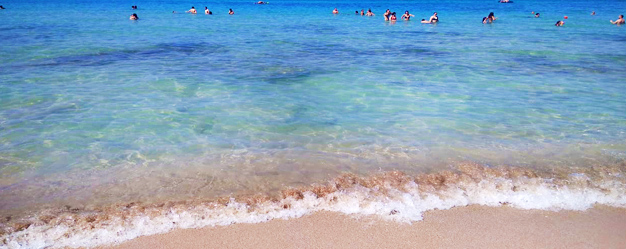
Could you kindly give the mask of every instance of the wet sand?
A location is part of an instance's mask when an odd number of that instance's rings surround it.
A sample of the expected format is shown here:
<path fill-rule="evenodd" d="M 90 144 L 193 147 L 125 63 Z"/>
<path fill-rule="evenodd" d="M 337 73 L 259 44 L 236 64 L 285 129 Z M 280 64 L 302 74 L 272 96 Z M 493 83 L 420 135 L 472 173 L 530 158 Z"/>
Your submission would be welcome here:
<path fill-rule="evenodd" d="M 626 209 L 598 206 L 586 211 L 561 211 L 521 210 L 508 207 L 488 207 L 475 205 L 447 210 L 430 211 L 424 214 L 424 220 L 412 224 L 384 221 L 372 216 L 360 217 L 328 212 L 321 212 L 296 219 L 286 220 L 275 220 L 258 224 L 236 224 L 224 227 L 210 227 L 199 229 L 179 229 L 166 234 L 141 237 L 110 248 L 626 248 Z"/>

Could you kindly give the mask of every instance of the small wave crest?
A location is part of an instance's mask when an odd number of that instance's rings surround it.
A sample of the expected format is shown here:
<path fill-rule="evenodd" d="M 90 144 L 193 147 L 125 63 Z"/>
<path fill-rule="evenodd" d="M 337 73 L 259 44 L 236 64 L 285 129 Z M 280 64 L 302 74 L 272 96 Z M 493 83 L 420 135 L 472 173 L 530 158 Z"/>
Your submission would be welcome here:
<path fill-rule="evenodd" d="M 512 167 L 487 167 L 471 163 L 459 164 L 454 170 L 426 174 L 412 175 L 398 171 L 379 172 L 365 177 L 345 173 L 324 184 L 316 184 L 301 188 L 288 188 L 275 197 L 264 194 L 234 197 L 225 197 L 212 200 L 194 200 L 145 205 L 134 203 L 104 207 L 96 210 L 44 210 L 31 218 L 5 224 L 0 246 L 4 248 L 91 247 L 115 244 L 141 236 L 164 233 L 177 228 L 199 228 L 209 226 L 222 226 L 238 223 L 257 223 L 277 219 L 296 218 L 319 211 L 327 211 L 358 215 L 376 215 L 384 219 L 402 222 L 413 222 L 421 220 L 424 212 L 437 209 L 441 210 L 474 204 L 492 206 L 505 205 L 521 209 L 566 210 L 585 210 L 597 204 L 626 208 L 626 181 L 624 177 L 625 163 L 610 167 L 594 167 L 543 171 Z"/>

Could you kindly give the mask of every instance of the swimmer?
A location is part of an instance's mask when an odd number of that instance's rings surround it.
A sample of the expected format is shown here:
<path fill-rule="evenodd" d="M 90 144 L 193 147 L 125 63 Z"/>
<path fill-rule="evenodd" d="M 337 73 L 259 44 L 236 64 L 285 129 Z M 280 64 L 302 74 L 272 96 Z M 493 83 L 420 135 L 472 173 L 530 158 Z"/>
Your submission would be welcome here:
<path fill-rule="evenodd" d="M 367 14 L 366 12 L 366 16 L 374 16 L 375 14 L 370 10 L 372 9 L 368 9 Z"/>
<path fill-rule="evenodd" d="M 591 15 L 594 16 L 595 16 L 596 12 L 595 14 L 595 11 L 592 11 Z"/>
<path fill-rule="evenodd" d="M 535 16 L 535 18 L 539 18 L 540 17 L 540 13 L 536 13 Z"/>
<path fill-rule="evenodd" d="M 414 15 L 410 14 L 409 15 L 409 11 L 405 11 L 405 14 L 400 18 L 403 20 L 405 20 L 409 21 L 410 19 L 410 17 L 414 17 Z"/>
<path fill-rule="evenodd" d="M 334 14 L 338 14 L 339 13 L 337 8 L 333 8 L 335 9 L 331 12 Z"/>
<path fill-rule="evenodd" d="M 1 5 L 0 6 L 0 9 L 4 9 L 6 8 Z"/>
<path fill-rule="evenodd" d="M 433 16 L 430 17 L 429 22 L 432 23 L 437 23 L 438 21 L 438 19 L 437 12 L 434 12 Z"/>
<path fill-rule="evenodd" d="M 430 22 L 427 20 L 423 19 L 422 18 L 421 23 L 429 24 Z"/>
<path fill-rule="evenodd" d="M 132 20 L 138 20 L 139 19 L 136 13 L 133 13 L 130 17 L 129 19 Z"/>
<path fill-rule="evenodd" d="M 208 15 L 212 15 L 212 12 L 208 9 L 209 8 L 205 6 L 205 14 Z"/>
<path fill-rule="evenodd" d="M 388 8 L 384 14 L 385 21 L 389 21 L 390 19 L 390 17 L 391 13 L 389 9 Z"/>
<path fill-rule="evenodd" d="M 610 20 L 611 23 L 614 24 L 620 25 L 625 23 L 625 21 L 623 17 L 625 16 L 621 15 L 620 15 L 618 19 L 616 21 Z"/>
<path fill-rule="evenodd" d="M 231 15 L 234 15 L 234 11 L 231 9 L 229 9 L 229 13 L 227 14 Z"/>
<path fill-rule="evenodd" d="M 261 1 L 259 1 L 254 4 L 265 4 L 265 2 Z"/>
<path fill-rule="evenodd" d="M 392 12 L 390 18 L 389 17 L 390 21 L 395 22 L 397 20 L 396 13 L 397 12 Z"/>
<path fill-rule="evenodd" d="M 360 13 L 362 17 L 363 15 L 364 17 L 364 9 L 362 9 Z"/>
<path fill-rule="evenodd" d="M 197 14 L 197 10 L 192 6 L 190 10 L 186 11 L 187 13 L 196 14 Z"/>
<path fill-rule="evenodd" d="M 565 23 L 563 23 L 565 22 L 560 20 L 556 22 L 555 26 L 564 26 Z"/>
<path fill-rule="evenodd" d="M 354 14 L 359 15 L 359 11 L 358 10 L 354 12 L 356 13 Z"/>
<path fill-rule="evenodd" d="M 494 12 L 490 12 L 490 13 L 487 18 L 489 19 L 489 22 L 492 22 L 496 20 L 497 19 L 494 14 Z"/>

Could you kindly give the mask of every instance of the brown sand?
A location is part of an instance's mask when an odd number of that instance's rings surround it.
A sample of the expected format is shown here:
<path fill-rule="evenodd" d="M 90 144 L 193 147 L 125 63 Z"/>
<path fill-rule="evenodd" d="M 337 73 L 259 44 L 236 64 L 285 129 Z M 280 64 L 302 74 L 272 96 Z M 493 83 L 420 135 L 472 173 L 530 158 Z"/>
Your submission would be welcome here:
<path fill-rule="evenodd" d="M 496 207 L 471 206 L 441 211 L 432 211 L 425 214 L 423 221 L 410 224 L 382 221 L 374 217 L 366 217 L 358 218 L 330 212 L 323 212 L 291 220 L 276 220 L 259 224 L 239 224 L 223 227 L 211 227 L 199 229 L 186 229 L 176 230 L 166 234 L 142 237 L 119 245 L 113 248 L 626 248 L 626 209 L 599 206 L 584 212 L 568 211 L 555 212 L 531 210 L 520 210 L 507 207 Z"/>

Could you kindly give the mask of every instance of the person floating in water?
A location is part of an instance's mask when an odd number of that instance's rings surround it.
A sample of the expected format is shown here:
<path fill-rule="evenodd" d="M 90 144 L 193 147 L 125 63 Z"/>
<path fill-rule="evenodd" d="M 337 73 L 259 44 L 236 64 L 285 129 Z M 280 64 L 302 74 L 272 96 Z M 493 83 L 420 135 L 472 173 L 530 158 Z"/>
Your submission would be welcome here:
<path fill-rule="evenodd" d="M 410 14 L 408 10 L 407 10 L 401 18 L 402 20 L 406 20 L 409 21 L 411 17 L 414 17 L 414 15 Z"/>
<path fill-rule="evenodd" d="M 1 5 L 0 6 L 0 9 L 4 9 L 6 8 Z"/>
<path fill-rule="evenodd" d="M 539 18 L 540 17 L 540 13 L 535 13 L 535 18 Z"/>
<path fill-rule="evenodd" d="M 234 15 L 235 14 L 233 10 L 231 9 L 229 9 L 229 13 L 227 14 L 232 15 Z"/>
<path fill-rule="evenodd" d="M 359 11 L 357 9 L 355 12 L 356 15 L 359 15 Z"/>
<path fill-rule="evenodd" d="M 596 12 L 595 14 L 595 11 L 592 11 L 591 15 L 594 16 L 595 16 Z"/>
<path fill-rule="evenodd" d="M 372 9 L 368 9 L 367 14 L 366 12 L 366 16 L 374 16 L 375 14 L 370 10 Z"/>
<path fill-rule="evenodd" d="M 267 2 L 259 1 L 257 2 L 255 3 L 257 4 L 267 4 Z"/>
<path fill-rule="evenodd" d="M 205 14 L 210 15 L 212 15 L 212 12 L 208 9 L 209 8 L 205 6 Z"/>
<path fill-rule="evenodd" d="M 333 8 L 335 9 L 331 12 L 334 14 L 338 14 L 339 12 L 337 8 Z"/>
<path fill-rule="evenodd" d="M 360 13 L 361 13 L 361 16 L 364 16 L 364 9 L 362 9 Z"/>
<path fill-rule="evenodd" d="M 440 20 L 438 20 L 438 16 L 437 12 L 434 12 L 433 16 L 430 17 L 429 22 L 432 23 L 436 23 Z"/>
<path fill-rule="evenodd" d="M 430 24 L 430 22 L 428 20 L 424 19 L 423 20 L 422 18 L 421 23 Z"/>
<path fill-rule="evenodd" d="M 621 15 L 620 15 L 618 19 L 616 21 L 610 20 L 611 23 L 614 24 L 620 25 L 625 23 L 625 21 L 623 17 L 625 16 Z"/>
<path fill-rule="evenodd" d="M 186 11 L 187 13 L 196 14 L 197 14 L 197 9 L 196 11 L 195 7 L 192 6 L 190 10 Z"/>
<path fill-rule="evenodd" d="M 556 26 L 564 26 L 565 23 L 563 23 L 565 22 L 560 20 L 556 22 L 555 25 Z"/>
<path fill-rule="evenodd" d="M 388 8 L 384 14 L 385 21 L 389 21 L 390 19 L 391 12 Z"/>
<path fill-rule="evenodd" d="M 136 13 L 133 13 L 130 17 L 129 19 L 132 20 L 138 20 L 139 19 Z"/>
<path fill-rule="evenodd" d="M 489 19 L 489 22 L 493 22 L 494 21 L 497 19 L 494 14 L 494 12 L 490 12 L 487 18 Z"/>

